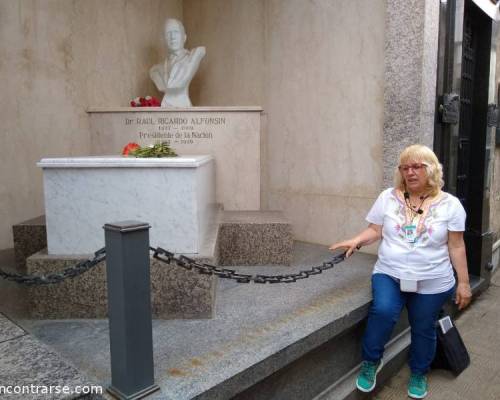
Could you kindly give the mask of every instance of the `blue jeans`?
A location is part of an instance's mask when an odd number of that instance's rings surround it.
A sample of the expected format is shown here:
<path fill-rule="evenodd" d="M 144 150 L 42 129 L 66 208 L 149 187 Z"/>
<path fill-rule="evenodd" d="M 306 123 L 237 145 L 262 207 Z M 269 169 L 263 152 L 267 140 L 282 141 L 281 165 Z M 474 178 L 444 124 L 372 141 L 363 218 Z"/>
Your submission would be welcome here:
<path fill-rule="evenodd" d="M 435 325 L 440 311 L 443 305 L 453 294 L 454 288 L 442 293 L 432 294 L 420 294 L 400 291 L 399 281 L 385 274 L 377 273 L 372 275 L 372 284 L 373 302 L 370 309 L 366 329 L 363 337 L 362 352 L 363 360 L 377 362 L 382 358 L 385 345 L 389 339 L 395 324 L 398 320 L 405 304 L 408 311 L 408 318 L 411 328 L 411 340 L 409 365 L 412 373 L 419 374 L 426 374 L 433 360 L 436 349 L 436 330 Z"/>

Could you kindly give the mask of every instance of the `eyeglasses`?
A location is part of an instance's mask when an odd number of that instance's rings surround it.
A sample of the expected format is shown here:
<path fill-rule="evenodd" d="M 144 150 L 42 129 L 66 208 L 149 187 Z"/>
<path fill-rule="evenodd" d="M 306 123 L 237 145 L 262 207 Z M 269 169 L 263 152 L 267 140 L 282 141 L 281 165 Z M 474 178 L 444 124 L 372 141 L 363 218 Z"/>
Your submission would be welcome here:
<path fill-rule="evenodd" d="M 414 164 L 406 165 L 402 165 L 398 166 L 399 171 L 403 173 L 407 173 L 411 170 L 410 169 L 414 171 L 415 172 L 417 172 L 423 168 L 427 167 L 426 166 L 426 164 L 420 163 L 416 163 Z"/>

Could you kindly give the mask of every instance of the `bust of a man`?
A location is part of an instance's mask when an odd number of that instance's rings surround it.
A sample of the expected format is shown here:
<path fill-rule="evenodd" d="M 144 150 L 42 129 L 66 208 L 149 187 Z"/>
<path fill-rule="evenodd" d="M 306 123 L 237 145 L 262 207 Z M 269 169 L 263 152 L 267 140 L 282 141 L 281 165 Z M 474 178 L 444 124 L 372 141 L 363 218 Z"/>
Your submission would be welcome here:
<path fill-rule="evenodd" d="M 188 107 L 192 106 L 189 96 L 189 85 L 197 70 L 202 59 L 206 52 L 205 47 L 199 47 L 189 50 L 184 48 L 185 42 L 187 37 L 182 23 L 175 19 L 166 19 L 164 27 L 165 40 L 168 50 L 168 55 L 164 63 L 155 65 L 151 68 L 149 73 L 158 90 L 165 93 L 161 103 L 161 107 Z"/>

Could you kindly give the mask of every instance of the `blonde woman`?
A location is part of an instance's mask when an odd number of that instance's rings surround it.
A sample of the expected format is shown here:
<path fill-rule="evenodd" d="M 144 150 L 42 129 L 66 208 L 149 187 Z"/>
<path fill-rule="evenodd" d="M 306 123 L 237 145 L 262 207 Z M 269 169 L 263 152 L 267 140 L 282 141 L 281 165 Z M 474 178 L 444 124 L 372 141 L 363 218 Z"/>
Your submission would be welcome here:
<path fill-rule="evenodd" d="M 465 211 L 458 199 L 450 194 L 442 191 L 442 167 L 433 151 L 424 145 L 412 145 L 402 151 L 395 173 L 395 187 L 382 191 L 366 217 L 369 224 L 367 228 L 351 239 L 332 245 L 330 249 L 347 249 L 347 256 L 351 255 L 355 249 L 381 240 L 378 251 L 378 258 L 373 270 L 372 281 L 373 302 L 370 309 L 362 347 L 363 362 L 356 384 L 360 391 L 371 392 L 376 384 L 376 376 L 383 364 L 383 351 L 402 310 L 406 305 L 411 331 L 411 342 L 409 360 L 411 374 L 408 386 L 408 395 L 413 398 L 424 398 L 428 392 L 426 374 L 435 355 L 436 343 L 435 324 L 440 310 L 455 290 L 455 300 L 460 310 L 469 304 L 471 296 L 463 234 L 466 216 Z M 452 269 L 456 271 L 457 283 Z"/>

